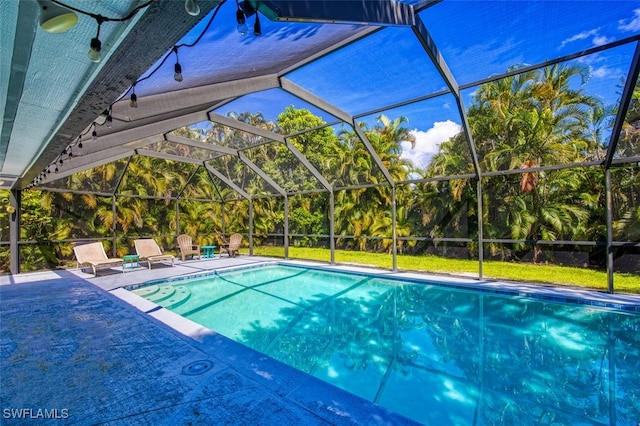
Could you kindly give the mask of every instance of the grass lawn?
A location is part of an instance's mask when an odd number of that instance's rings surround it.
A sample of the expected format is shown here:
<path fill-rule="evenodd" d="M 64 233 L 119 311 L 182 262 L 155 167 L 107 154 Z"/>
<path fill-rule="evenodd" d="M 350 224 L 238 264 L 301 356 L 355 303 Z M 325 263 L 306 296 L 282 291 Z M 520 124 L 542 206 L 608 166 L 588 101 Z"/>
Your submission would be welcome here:
<path fill-rule="evenodd" d="M 569 285 L 604 291 L 608 289 L 606 272 L 583 268 L 550 265 L 493 261 L 483 261 L 483 278 L 558 285 Z M 398 255 L 397 259 L 398 269 L 404 270 L 451 274 L 478 277 L 478 262 L 474 260 L 451 259 L 427 255 L 420 256 Z M 371 253 L 355 251 L 336 250 L 335 255 L 336 262 L 371 266 L 388 269 L 392 268 L 392 259 L 390 255 L 382 253 Z M 289 258 L 294 259 L 322 261 L 330 262 L 330 250 L 321 248 L 309 248 L 289 247 Z M 621 273 L 614 273 L 614 288 L 616 292 L 640 293 L 640 275 Z M 284 249 L 280 247 L 254 247 L 254 254 L 275 257 L 284 257 Z"/>

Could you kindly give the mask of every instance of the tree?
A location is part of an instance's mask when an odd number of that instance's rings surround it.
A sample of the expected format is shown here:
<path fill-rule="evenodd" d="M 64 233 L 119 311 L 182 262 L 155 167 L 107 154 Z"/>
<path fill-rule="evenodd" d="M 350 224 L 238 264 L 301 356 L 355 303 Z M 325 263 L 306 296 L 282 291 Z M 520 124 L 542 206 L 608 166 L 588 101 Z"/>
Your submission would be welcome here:
<path fill-rule="evenodd" d="M 521 175 L 508 175 L 483 182 L 485 237 L 524 240 L 569 240 L 586 234 L 585 228 L 592 219 L 593 206 L 601 204 L 600 188 L 582 184 L 587 176 L 573 171 L 545 172 L 527 171 L 539 167 L 582 162 L 604 151 L 601 137 L 607 124 L 608 110 L 595 99 L 584 92 L 584 84 L 589 77 L 587 68 L 580 65 L 561 65 L 557 64 L 538 70 L 532 70 L 482 85 L 478 89 L 468 113 L 468 117 L 482 172 L 496 172 L 504 170 L 525 169 Z M 472 172 L 472 163 L 463 135 L 459 135 L 440 145 L 440 150 L 427 171 L 425 176 L 458 175 Z M 444 210 L 454 210 L 454 203 L 465 197 L 470 206 L 475 204 L 475 190 L 470 179 L 451 179 L 448 185 L 449 196 Z M 426 224 L 435 217 L 434 208 L 426 206 Z M 441 193 L 446 187 L 438 182 L 429 186 Z M 539 258 L 541 251 L 537 244 L 534 249 L 534 261 Z M 516 249 L 525 247 L 517 244 Z"/>

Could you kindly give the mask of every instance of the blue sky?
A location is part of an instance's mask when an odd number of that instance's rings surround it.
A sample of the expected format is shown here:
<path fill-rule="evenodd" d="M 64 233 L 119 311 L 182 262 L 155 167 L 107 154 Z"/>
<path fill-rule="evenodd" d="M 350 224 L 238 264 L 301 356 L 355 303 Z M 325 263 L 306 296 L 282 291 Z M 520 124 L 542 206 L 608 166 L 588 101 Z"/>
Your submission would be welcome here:
<path fill-rule="evenodd" d="M 531 1 L 479 1 L 445 0 L 423 11 L 420 15 L 458 84 L 462 85 L 505 72 L 509 66 L 534 64 L 640 34 L 640 4 L 636 1 L 575 1 L 553 0 Z M 293 82 L 351 114 L 357 114 L 447 88 L 410 28 L 390 27 L 287 75 Z M 224 75 L 279 59 L 305 48 L 305 39 L 313 40 L 309 37 L 330 37 L 330 27 L 311 24 L 279 23 L 262 19 L 263 37 L 257 38 L 252 35 L 241 36 L 234 31 L 235 1 L 224 4 L 211 29 L 200 44 L 212 43 L 205 56 L 199 46 L 191 52 L 179 52 L 186 78 L 201 78 L 208 73 Z M 406 154 L 422 164 L 437 150 L 437 145 L 459 130 L 460 118 L 453 98 L 449 95 L 384 113 L 393 119 L 399 113 L 409 119 L 409 127 L 414 130 L 420 144 L 415 152 Z M 608 103 L 614 103 L 619 96 L 621 80 L 626 77 L 636 43 L 631 43 L 612 50 L 575 60 L 588 66 L 592 75 L 585 89 Z M 291 104 L 299 108 L 307 108 L 329 121 L 333 118 L 278 89 L 246 96 L 216 111 L 262 112 L 267 119 L 274 119 L 283 108 Z M 192 41 L 205 24 L 201 23 L 184 41 Z M 468 105 L 474 89 L 463 91 L 463 100 Z M 341 25 L 347 34 L 354 26 Z M 364 119 L 371 125 L 375 119 L 375 115 Z M 169 60 L 165 67 L 172 68 L 173 61 Z"/>

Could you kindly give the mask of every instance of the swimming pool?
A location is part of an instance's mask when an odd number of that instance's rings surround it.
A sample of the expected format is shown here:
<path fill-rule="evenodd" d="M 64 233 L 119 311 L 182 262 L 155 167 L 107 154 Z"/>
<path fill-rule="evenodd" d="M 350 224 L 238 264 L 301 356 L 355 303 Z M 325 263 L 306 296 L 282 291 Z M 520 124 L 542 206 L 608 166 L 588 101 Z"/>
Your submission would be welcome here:
<path fill-rule="evenodd" d="M 270 264 L 184 279 L 156 282 L 132 290 L 137 294 L 241 343 L 339 387 L 425 424 L 620 424 L 637 425 L 640 415 L 640 313 L 573 303 L 563 303 L 465 288 L 459 285 L 412 281 L 402 282 L 388 277 L 353 274 L 279 264 Z"/>

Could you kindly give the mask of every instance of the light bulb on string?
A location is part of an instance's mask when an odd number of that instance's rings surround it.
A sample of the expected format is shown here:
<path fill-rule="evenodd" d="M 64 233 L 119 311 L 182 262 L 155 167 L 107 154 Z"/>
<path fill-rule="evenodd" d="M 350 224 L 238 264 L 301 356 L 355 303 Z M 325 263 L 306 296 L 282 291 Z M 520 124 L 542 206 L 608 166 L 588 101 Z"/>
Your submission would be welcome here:
<path fill-rule="evenodd" d="M 179 62 L 178 57 L 178 48 L 174 45 L 173 50 L 176 56 L 176 62 L 174 68 L 174 80 L 178 82 L 182 82 L 183 80 L 182 72 L 182 68 Z"/>
<path fill-rule="evenodd" d="M 248 32 L 248 27 L 246 24 L 246 19 L 244 13 L 240 8 L 239 5 L 236 13 L 237 27 L 237 31 L 242 35 L 246 35 Z"/>
<path fill-rule="evenodd" d="M 101 26 L 105 18 L 99 15 L 95 17 L 98 24 L 98 27 L 96 37 L 92 38 L 90 44 L 90 49 L 88 53 L 89 59 L 97 63 L 101 61 L 101 42 L 99 38 Z"/>
<path fill-rule="evenodd" d="M 135 86 L 136 85 L 132 86 L 132 93 L 130 97 L 130 104 L 129 102 L 130 107 L 135 108 L 139 107 L 138 106 L 137 101 L 137 96 L 135 93 Z"/>
<path fill-rule="evenodd" d="M 198 16 L 200 12 L 200 8 L 197 2 L 197 0 L 185 0 L 185 9 L 189 15 L 194 16 Z"/>
<path fill-rule="evenodd" d="M 90 49 L 88 53 L 88 56 L 90 60 L 98 64 L 101 60 L 101 43 L 98 37 L 92 38 L 90 44 Z"/>
<path fill-rule="evenodd" d="M 256 9 L 256 11 L 255 16 L 256 14 L 256 19 L 254 25 L 254 36 L 261 36 L 262 34 L 261 30 L 261 26 L 259 18 L 259 14 Z"/>

